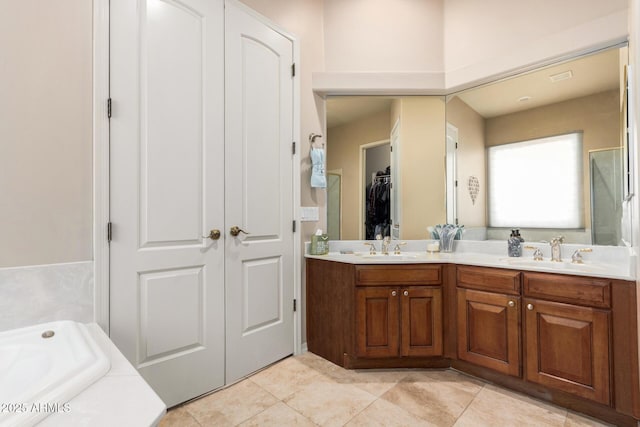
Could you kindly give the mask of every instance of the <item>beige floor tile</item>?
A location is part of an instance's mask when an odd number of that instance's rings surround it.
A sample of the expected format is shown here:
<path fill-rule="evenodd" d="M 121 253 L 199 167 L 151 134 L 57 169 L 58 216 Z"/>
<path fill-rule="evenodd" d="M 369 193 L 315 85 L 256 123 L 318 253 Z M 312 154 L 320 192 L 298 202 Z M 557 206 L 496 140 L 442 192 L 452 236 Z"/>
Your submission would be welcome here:
<path fill-rule="evenodd" d="M 447 370 L 435 371 L 413 372 L 383 395 L 381 398 L 390 402 L 404 409 L 414 415 L 436 426 L 451 426 L 483 387 L 484 383 L 470 378 L 454 371 Z"/>
<path fill-rule="evenodd" d="M 418 426 L 425 427 L 430 425 L 424 420 L 414 416 L 403 409 L 383 399 L 378 399 L 348 422 L 345 427 L 405 427 Z"/>
<path fill-rule="evenodd" d="M 379 370 L 373 369 L 351 370 L 345 369 L 317 356 L 308 352 L 303 355 L 296 357 L 296 360 L 314 370 L 338 383 L 345 384 L 350 384 L 379 397 L 408 375 L 411 371 L 399 369 L 393 370 Z"/>
<path fill-rule="evenodd" d="M 512 392 L 488 384 L 475 398 L 455 424 L 456 427 L 469 426 L 477 427 L 484 426 L 496 427 L 501 426 L 563 426 L 566 418 L 567 411 L 552 405 Z"/>
<path fill-rule="evenodd" d="M 342 426 L 376 399 L 376 397 L 350 384 L 339 384 L 320 375 L 317 379 L 324 378 L 324 380 L 318 380 L 304 387 L 300 391 L 285 399 L 285 403 L 308 418 L 315 423 L 322 426 Z"/>
<path fill-rule="evenodd" d="M 612 426 L 612 424 L 607 424 L 602 421 L 594 419 L 585 415 L 579 414 L 569 411 L 564 425 L 566 427 L 603 427 Z"/>
<path fill-rule="evenodd" d="M 294 357 L 290 357 L 250 377 L 250 380 L 254 382 L 281 400 L 300 390 L 303 386 L 307 385 L 316 377 L 321 374 L 310 368 Z"/>
<path fill-rule="evenodd" d="M 250 418 L 275 404 L 279 401 L 272 395 L 253 382 L 245 380 L 230 387 L 195 401 L 189 404 L 184 407 L 202 426 L 234 426 Z"/>
<path fill-rule="evenodd" d="M 189 412 L 183 407 L 179 407 L 168 411 L 164 418 L 159 422 L 159 427 L 199 427 L 199 425 Z"/>
<path fill-rule="evenodd" d="M 258 414 L 241 424 L 239 425 L 242 427 L 281 427 L 286 426 L 315 427 L 314 423 L 282 402 L 280 402 Z"/>

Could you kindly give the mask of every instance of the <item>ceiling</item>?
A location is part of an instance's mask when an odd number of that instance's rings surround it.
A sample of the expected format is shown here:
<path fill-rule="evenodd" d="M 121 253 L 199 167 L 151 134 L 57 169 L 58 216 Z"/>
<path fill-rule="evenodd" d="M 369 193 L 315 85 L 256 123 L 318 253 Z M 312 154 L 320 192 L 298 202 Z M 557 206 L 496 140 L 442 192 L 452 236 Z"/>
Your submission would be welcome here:
<path fill-rule="evenodd" d="M 327 128 L 330 129 L 382 111 L 390 111 L 392 100 L 396 97 L 366 96 L 339 96 L 337 97 L 328 97 L 326 103 L 326 112 Z"/>
<path fill-rule="evenodd" d="M 525 110 L 618 88 L 620 72 L 619 73 L 620 55 L 626 54 L 626 49 L 609 49 L 602 52 L 548 67 L 539 70 L 471 89 L 455 94 L 468 105 L 485 118 L 489 118 Z M 390 110 L 392 100 L 398 97 L 388 96 L 337 96 L 327 98 L 326 105 L 327 128 L 331 129 L 378 112 Z M 551 81 L 550 76 L 563 73 L 571 70 L 572 78 L 555 82 Z M 529 98 L 525 101 L 519 100 L 524 97 Z"/>
<path fill-rule="evenodd" d="M 626 49 L 610 49 L 603 52 L 545 68 L 529 73 L 458 93 L 457 96 L 473 109 L 485 118 L 490 118 L 563 101 L 618 88 L 619 84 L 619 72 L 620 52 L 626 53 Z M 563 73 L 571 70 L 573 77 L 568 79 L 555 82 L 551 81 L 550 76 Z M 525 101 L 519 101 L 524 97 L 530 97 Z"/>

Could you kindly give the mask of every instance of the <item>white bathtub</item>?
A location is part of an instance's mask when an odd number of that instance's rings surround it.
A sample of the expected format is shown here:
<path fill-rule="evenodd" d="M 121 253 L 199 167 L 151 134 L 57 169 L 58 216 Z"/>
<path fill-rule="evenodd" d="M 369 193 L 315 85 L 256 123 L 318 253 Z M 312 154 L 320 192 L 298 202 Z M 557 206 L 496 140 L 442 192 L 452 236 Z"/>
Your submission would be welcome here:
<path fill-rule="evenodd" d="M 32 426 L 50 414 L 69 411 L 68 401 L 109 371 L 110 365 L 109 359 L 89 334 L 85 325 L 70 321 L 57 321 L 8 331 L 0 332 L 0 426 Z"/>

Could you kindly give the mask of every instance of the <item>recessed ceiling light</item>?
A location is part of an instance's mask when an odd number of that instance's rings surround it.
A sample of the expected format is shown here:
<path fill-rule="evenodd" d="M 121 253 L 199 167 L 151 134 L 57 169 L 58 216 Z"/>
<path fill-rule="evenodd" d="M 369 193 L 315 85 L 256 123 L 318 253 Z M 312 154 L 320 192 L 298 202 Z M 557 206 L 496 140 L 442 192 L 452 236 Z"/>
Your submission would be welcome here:
<path fill-rule="evenodd" d="M 548 76 L 553 83 L 560 81 L 569 79 L 573 77 L 573 74 L 571 70 L 570 70 L 563 72 Z"/>
<path fill-rule="evenodd" d="M 526 102 L 532 99 L 532 97 L 530 96 L 523 96 L 518 99 L 519 102 Z"/>

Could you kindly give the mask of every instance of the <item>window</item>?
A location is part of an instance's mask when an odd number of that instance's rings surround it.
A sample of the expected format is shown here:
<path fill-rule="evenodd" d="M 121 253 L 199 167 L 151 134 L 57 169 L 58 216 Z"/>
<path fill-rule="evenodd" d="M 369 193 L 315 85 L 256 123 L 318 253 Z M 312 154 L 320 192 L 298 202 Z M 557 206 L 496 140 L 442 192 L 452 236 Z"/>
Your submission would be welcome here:
<path fill-rule="evenodd" d="M 488 191 L 489 227 L 554 228 L 572 229 L 584 227 L 582 156 L 582 132 L 575 133 L 495 146 L 488 148 L 489 191 Z"/>

